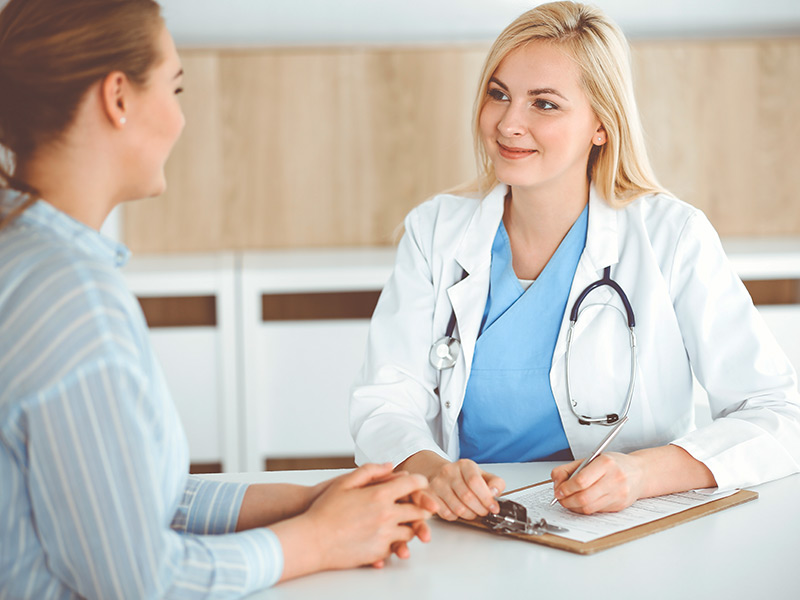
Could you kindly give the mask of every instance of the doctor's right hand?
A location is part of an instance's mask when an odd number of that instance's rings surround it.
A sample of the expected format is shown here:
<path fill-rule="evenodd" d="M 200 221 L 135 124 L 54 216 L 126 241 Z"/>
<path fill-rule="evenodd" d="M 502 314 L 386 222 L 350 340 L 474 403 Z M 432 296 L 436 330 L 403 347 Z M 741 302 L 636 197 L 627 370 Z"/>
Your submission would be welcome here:
<path fill-rule="evenodd" d="M 437 514 L 444 519 L 452 521 L 461 518 L 469 520 L 485 516 L 490 513 L 496 513 L 500 510 L 496 497 L 504 491 L 505 483 L 502 478 L 484 471 L 473 461 L 468 459 L 461 459 L 453 463 L 430 451 L 421 451 L 411 456 L 398 466 L 398 469 L 421 473 L 429 478 L 429 486 L 428 493 L 432 494 L 439 504 Z"/>

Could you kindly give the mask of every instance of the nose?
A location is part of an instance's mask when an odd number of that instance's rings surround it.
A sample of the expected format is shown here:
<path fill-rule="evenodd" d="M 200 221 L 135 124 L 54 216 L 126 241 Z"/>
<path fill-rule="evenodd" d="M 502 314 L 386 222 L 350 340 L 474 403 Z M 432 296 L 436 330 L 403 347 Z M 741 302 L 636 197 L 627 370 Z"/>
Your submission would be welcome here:
<path fill-rule="evenodd" d="M 524 135 L 525 131 L 525 126 L 522 112 L 525 107 L 512 102 L 507 105 L 504 113 L 497 126 L 499 132 L 505 137 L 518 137 Z"/>

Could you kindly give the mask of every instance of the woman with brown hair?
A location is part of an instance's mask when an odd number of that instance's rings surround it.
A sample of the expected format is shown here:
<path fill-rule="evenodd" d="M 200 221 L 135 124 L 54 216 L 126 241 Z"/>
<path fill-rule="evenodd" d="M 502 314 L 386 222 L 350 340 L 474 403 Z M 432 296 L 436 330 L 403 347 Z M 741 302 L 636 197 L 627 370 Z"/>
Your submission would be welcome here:
<path fill-rule="evenodd" d="M 6 148 L 0 179 L 0 544 L 0 598 L 233 597 L 309 572 L 368 564 L 379 566 L 392 552 L 406 558 L 411 537 L 430 538 L 425 520 L 437 506 L 422 492 L 428 483 L 419 475 L 391 474 L 391 465 L 370 465 L 316 486 L 228 484 L 189 477 L 187 443 L 150 343 L 142 313 L 119 273 L 129 254 L 126 248 L 97 232 L 112 208 L 122 202 L 160 194 L 165 188 L 163 166 L 185 123 L 178 100 L 183 76 L 179 58 L 156 3 L 150 0 L 11 0 L 0 13 L 0 144 Z"/>

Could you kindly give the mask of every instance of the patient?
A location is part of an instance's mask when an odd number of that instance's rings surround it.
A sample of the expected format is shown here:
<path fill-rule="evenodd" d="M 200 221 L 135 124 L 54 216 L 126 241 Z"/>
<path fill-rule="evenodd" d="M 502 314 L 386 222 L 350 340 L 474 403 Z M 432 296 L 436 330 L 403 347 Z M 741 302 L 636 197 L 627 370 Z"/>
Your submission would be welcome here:
<path fill-rule="evenodd" d="M 128 249 L 97 233 L 111 209 L 122 202 L 163 193 L 165 186 L 163 166 L 185 123 L 179 102 L 183 69 L 156 2 L 144 0 L 11 0 L 0 13 L 0 143 L 6 149 L 0 177 L 0 500 L 0 598 L 238 597 L 283 580 L 321 570 L 382 564 L 393 553 L 405 559 L 411 538 L 430 539 L 425 519 L 438 507 L 423 491 L 428 484 L 422 475 L 393 474 L 391 465 L 369 465 L 315 487 L 221 483 L 189 477 L 187 442 L 148 339 L 145 320 L 117 269 L 128 260 Z"/>

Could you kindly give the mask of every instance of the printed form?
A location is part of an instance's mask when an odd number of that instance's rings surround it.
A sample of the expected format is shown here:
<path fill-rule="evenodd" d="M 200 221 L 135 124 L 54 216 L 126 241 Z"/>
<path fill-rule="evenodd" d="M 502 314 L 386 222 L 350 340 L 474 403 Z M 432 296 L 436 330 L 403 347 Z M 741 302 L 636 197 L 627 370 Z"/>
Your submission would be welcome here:
<path fill-rule="evenodd" d="M 517 502 L 526 507 L 530 520 L 536 522 L 542 517 L 550 524 L 567 528 L 568 531 L 556 535 L 581 542 L 587 542 L 668 516 L 734 494 L 737 490 L 720 493 L 712 493 L 706 490 L 686 492 L 639 500 L 629 507 L 616 513 L 598 513 L 591 515 L 581 515 L 570 511 L 557 504 L 551 507 L 550 502 L 553 498 L 553 483 L 542 484 L 502 496 Z"/>

